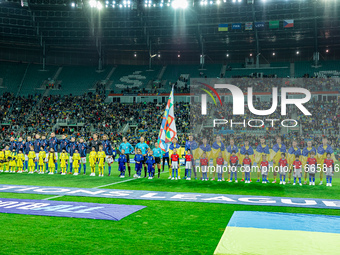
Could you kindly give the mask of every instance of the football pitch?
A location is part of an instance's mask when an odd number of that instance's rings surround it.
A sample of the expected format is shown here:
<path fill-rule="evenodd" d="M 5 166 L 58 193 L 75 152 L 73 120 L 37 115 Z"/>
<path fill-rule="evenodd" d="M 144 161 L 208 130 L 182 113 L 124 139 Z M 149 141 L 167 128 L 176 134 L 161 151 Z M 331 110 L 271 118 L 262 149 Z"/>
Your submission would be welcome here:
<path fill-rule="evenodd" d="M 1 254 L 170 254 L 213 254 L 234 211 L 259 211 L 332 215 L 340 216 L 340 210 L 290 207 L 225 204 L 186 202 L 158 201 L 92 197 L 62 196 L 33 194 L 1 193 L 0 198 L 33 199 L 44 199 L 53 198 L 50 200 L 112 204 L 141 205 L 147 207 L 118 221 L 55 217 L 15 214 L 0 214 L 1 228 Z M 135 179 L 127 177 L 123 179 L 118 177 L 117 163 L 115 162 L 111 176 L 97 177 L 89 177 L 90 169 L 87 165 L 87 175 L 72 176 L 27 174 L 27 173 L 18 174 L 4 173 L 0 174 L 0 184 L 87 188 L 184 192 L 249 195 L 284 197 L 339 199 L 340 185 L 339 172 L 333 180 L 333 187 L 326 187 L 324 178 L 324 185 L 318 186 L 319 181 L 317 176 L 316 186 L 305 185 L 301 186 L 256 183 L 256 174 L 252 176 L 253 183 L 250 184 L 193 180 L 189 181 L 183 180 L 172 181 L 168 179 L 167 166 L 159 179 L 148 180 L 147 178 Z M 270 237 L 266 237 L 269 243 Z"/>

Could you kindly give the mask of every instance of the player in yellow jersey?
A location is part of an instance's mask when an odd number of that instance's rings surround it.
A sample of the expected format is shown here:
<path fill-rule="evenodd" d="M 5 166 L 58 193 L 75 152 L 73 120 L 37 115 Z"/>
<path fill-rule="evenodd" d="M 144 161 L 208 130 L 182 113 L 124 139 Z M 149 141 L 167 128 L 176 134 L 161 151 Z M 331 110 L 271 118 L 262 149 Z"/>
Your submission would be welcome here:
<path fill-rule="evenodd" d="M 5 173 L 8 173 L 9 171 L 9 158 L 11 153 L 9 149 L 9 147 L 7 144 L 5 147 L 5 158 L 4 167 Z"/>
<path fill-rule="evenodd" d="M 11 173 L 15 173 L 16 167 L 16 162 L 17 154 L 15 149 L 14 148 L 10 154 L 9 159 L 9 169 Z"/>
<path fill-rule="evenodd" d="M 34 172 L 36 157 L 36 155 L 34 151 L 34 146 L 30 146 L 30 150 L 27 157 L 28 157 L 28 164 L 29 174 L 33 174 Z"/>
<path fill-rule="evenodd" d="M 97 160 L 97 153 L 94 146 L 93 146 L 91 151 L 89 155 L 89 161 L 91 169 L 91 173 L 90 176 L 95 176 L 95 168 Z"/>
<path fill-rule="evenodd" d="M 324 160 L 327 159 L 327 156 L 328 152 L 331 156 L 331 158 L 334 162 L 336 161 L 333 149 L 331 145 L 329 143 L 328 145 L 328 140 L 325 136 L 322 140 L 322 144 L 317 148 L 317 163 L 321 165 L 321 168 L 323 168 Z M 322 185 L 323 183 L 323 171 L 320 171 L 320 181 L 319 185 Z"/>
<path fill-rule="evenodd" d="M 72 157 L 73 163 L 74 174 L 72 175 L 78 175 L 80 171 L 79 168 L 79 162 L 81 159 L 80 155 L 78 150 L 76 148 L 75 152 Z"/>
<path fill-rule="evenodd" d="M 99 152 L 98 150 L 97 156 L 98 160 L 99 176 L 102 177 L 104 176 L 104 168 L 106 155 L 104 151 L 103 152 L 103 147 L 101 144 L 99 147 Z"/>
<path fill-rule="evenodd" d="M 18 173 L 22 173 L 23 172 L 23 168 L 25 159 L 25 154 L 24 156 L 23 151 L 24 150 L 20 149 L 18 154 L 17 155 L 17 163 Z"/>
<path fill-rule="evenodd" d="M 69 157 L 65 149 L 63 149 L 61 154 L 60 155 L 60 166 L 62 171 L 61 175 L 66 175 L 66 171 L 68 163 L 68 161 Z"/>
<path fill-rule="evenodd" d="M 40 151 L 38 155 L 38 160 L 39 174 L 44 174 L 44 167 L 46 159 L 46 153 L 43 146 L 41 146 L 40 149 Z"/>
<path fill-rule="evenodd" d="M 1 148 L 0 155 L 0 172 L 1 174 L 4 170 L 5 156 L 5 149 L 3 148 Z"/>
<path fill-rule="evenodd" d="M 48 161 L 48 165 L 49 173 L 47 174 L 53 175 L 55 170 L 55 164 L 57 160 L 56 156 L 54 152 L 54 149 L 52 148 L 51 147 L 47 157 Z"/>

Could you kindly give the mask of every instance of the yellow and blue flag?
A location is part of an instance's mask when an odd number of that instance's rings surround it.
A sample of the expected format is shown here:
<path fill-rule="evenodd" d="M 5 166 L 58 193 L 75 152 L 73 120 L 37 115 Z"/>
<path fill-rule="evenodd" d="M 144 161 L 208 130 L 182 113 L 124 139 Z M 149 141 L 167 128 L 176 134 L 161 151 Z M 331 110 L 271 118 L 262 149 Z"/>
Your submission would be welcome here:
<path fill-rule="evenodd" d="M 239 162 L 242 164 L 245 157 L 245 154 L 248 153 L 250 159 L 251 159 L 253 165 L 254 161 L 254 151 L 252 147 L 251 146 L 245 147 L 247 146 L 242 146 L 240 150 Z"/>
<path fill-rule="evenodd" d="M 339 253 L 338 246 L 340 235 L 340 217 L 334 216 L 286 213 L 242 211 L 235 211 L 227 226 L 223 235 L 214 253 L 215 255 L 230 254 L 292 254 L 296 255 L 315 254 L 319 254 L 326 255 Z M 270 237 L 270 242 L 267 242 L 264 250 L 263 245 L 263 237 Z"/>
<path fill-rule="evenodd" d="M 331 155 L 331 160 L 332 158 L 334 162 L 336 160 L 335 157 L 333 149 L 330 145 L 325 146 L 321 145 L 320 145 L 317 150 L 317 163 L 319 164 L 323 164 L 325 159 L 327 158 L 327 154 L 330 153 Z"/>
<path fill-rule="evenodd" d="M 302 154 L 301 161 L 302 165 L 304 168 L 306 164 L 308 159 L 311 155 L 311 152 L 314 152 L 315 156 L 317 155 L 315 147 L 306 147 L 302 150 Z"/>
<path fill-rule="evenodd" d="M 275 161 L 275 163 L 276 165 L 279 161 L 281 157 L 281 153 L 287 153 L 287 150 L 285 145 L 283 144 L 275 144 L 271 150 L 270 148 L 270 153 L 269 160 L 271 161 Z"/>
<path fill-rule="evenodd" d="M 259 144 L 256 149 L 255 154 L 255 159 L 254 161 L 258 164 L 256 165 L 260 165 L 260 164 L 262 160 L 262 156 L 265 155 L 270 155 L 270 153 L 268 145 L 263 145 Z M 269 160 L 269 158 L 266 159 Z"/>

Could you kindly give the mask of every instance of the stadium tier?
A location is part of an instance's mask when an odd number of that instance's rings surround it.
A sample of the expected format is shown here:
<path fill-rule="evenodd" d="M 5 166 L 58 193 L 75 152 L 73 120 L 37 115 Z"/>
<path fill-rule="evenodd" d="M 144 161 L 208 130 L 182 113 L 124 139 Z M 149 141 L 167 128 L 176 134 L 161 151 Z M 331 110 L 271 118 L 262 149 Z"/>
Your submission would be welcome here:
<path fill-rule="evenodd" d="M 17 93 L 21 83 L 21 81 L 25 73 L 28 64 L 15 63 L 9 62 L 0 62 L 0 80 L 2 84 L 0 84 L 0 91 L 1 93 L 6 92 Z"/>
<path fill-rule="evenodd" d="M 61 86 L 61 90 L 54 90 L 52 89 L 50 93 L 53 95 L 70 95 L 68 94 L 77 95 L 81 95 L 86 92 L 96 87 L 96 83 L 105 80 L 112 67 L 109 66 L 101 71 L 97 71 L 95 66 L 88 67 L 84 66 L 63 66 L 61 71 L 58 76 L 57 80 Z"/>
<path fill-rule="evenodd" d="M 295 62 L 295 77 L 321 77 L 319 78 L 335 77 L 339 78 L 340 76 L 340 61 L 320 61 L 318 65 L 316 67 L 313 62 L 309 62 L 306 61 L 302 62 Z"/>
<path fill-rule="evenodd" d="M 30 95 L 34 94 L 41 93 L 43 94 L 46 89 L 46 85 L 48 85 L 49 81 L 53 78 L 55 74 L 58 69 L 58 67 L 54 66 L 48 66 L 47 65 L 46 70 L 42 70 L 42 65 L 30 64 L 28 67 L 26 75 L 24 75 L 23 80 L 22 86 L 20 91 L 20 95 Z"/>

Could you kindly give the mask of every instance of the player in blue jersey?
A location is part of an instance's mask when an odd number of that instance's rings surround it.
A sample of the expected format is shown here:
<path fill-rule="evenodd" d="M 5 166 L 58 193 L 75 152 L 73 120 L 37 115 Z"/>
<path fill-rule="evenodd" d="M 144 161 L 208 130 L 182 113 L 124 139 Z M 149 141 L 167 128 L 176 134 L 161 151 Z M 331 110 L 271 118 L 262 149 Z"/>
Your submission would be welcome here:
<path fill-rule="evenodd" d="M 121 153 L 118 159 L 118 170 L 120 173 L 120 178 L 124 178 L 125 176 L 125 172 L 126 168 L 125 165 L 127 162 L 127 157 L 125 153 L 125 150 L 123 149 L 122 148 Z"/>
<path fill-rule="evenodd" d="M 170 164 L 169 157 L 169 153 L 168 151 L 166 152 L 162 155 L 162 172 L 164 172 L 165 161 L 166 163 L 167 161 L 168 167 L 168 172 L 169 170 Z"/>
<path fill-rule="evenodd" d="M 56 160 L 55 161 L 55 172 L 59 171 L 58 170 L 58 146 L 59 142 L 57 138 L 56 139 L 55 134 L 53 131 L 50 136 L 50 139 L 48 141 L 49 151 L 52 147 L 53 148 Z M 48 155 L 47 156 L 48 158 Z"/>
<path fill-rule="evenodd" d="M 153 151 L 153 155 L 155 159 L 155 164 L 157 164 L 158 172 L 158 178 L 160 178 L 161 165 L 162 151 L 159 147 L 159 145 L 156 141 L 155 146 L 155 148 L 151 151 Z"/>
<path fill-rule="evenodd" d="M 195 179 L 197 179 L 197 175 L 195 167 L 195 159 L 197 159 L 199 151 L 200 151 L 198 143 L 192 138 L 194 138 L 192 134 L 189 135 L 189 139 L 185 144 L 185 153 L 186 155 L 189 149 L 193 159 L 192 160 L 192 164 L 193 170 L 195 177 Z M 187 179 L 188 177 L 188 176 L 183 177 Z M 188 178 L 192 179 L 191 178 L 191 177 Z"/>
<path fill-rule="evenodd" d="M 135 148 L 135 154 L 137 151 L 137 149 L 140 149 L 143 157 L 142 165 L 144 166 L 144 178 L 146 178 L 147 174 L 147 167 L 145 162 L 147 155 L 147 154 L 149 147 L 145 142 L 145 140 L 143 136 L 140 139 L 140 143 L 137 144 Z"/>
<path fill-rule="evenodd" d="M 144 160 L 144 157 L 143 157 L 141 149 L 136 149 L 138 150 L 134 149 L 136 150 L 136 154 L 134 158 L 135 162 L 135 166 L 136 174 L 135 173 L 134 178 L 141 178 L 141 172 Z"/>
<path fill-rule="evenodd" d="M 10 151 L 14 152 L 13 151 L 14 148 L 16 151 L 17 147 L 17 142 L 15 140 L 14 136 L 11 136 L 10 139 L 10 146 L 9 147 Z"/>
<path fill-rule="evenodd" d="M 98 139 L 98 135 L 95 133 L 94 132 L 92 140 L 88 142 L 89 147 L 95 147 L 95 151 L 98 152 L 99 148 L 99 145 L 101 145 L 101 141 Z"/>
<path fill-rule="evenodd" d="M 125 152 L 125 153 L 127 159 L 127 163 L 129 176 L 129 178 L 131 174 L 130 159 L 130 155 L 134 150 L 133 146 L 127 141 L 126 137 L 123 137 L 123 142 L 120 144 L 119 149 L 119 150 L 121 154 L 123 149 Z"/>
<path fill-rule="evenodd" d="M 79 167 L 79 175 L 81 171 L 81 165 L 83 165 L 84 175 L 86 175 L 86 162 L 87 144 L 85 143 L 83 138 L 80 138 L 79 140 L 78 149 L 81 159 Z"/>
<path fill-rule="evenodd" d="M 153 156 L 153 152 L 150 148 L 149 151 L 149 153 L 146 160 L 146 163 L 148 167 L 148 175 L 149 175 L 148 179 L 152 179 L 154 178 L 155 170 L 155 157 Z"/>
<path fill-rule="evenodd" d="M 31 141 L 31 136 L 27 136 L 26 141 L 24 145 L 25 162 L 25 172 L 28 172 L 28 165 L 29 159 L 28 155 L 31 149 L 30 149 L 33 144 L 32 139 Z"/>
<path fill-rule="evenodd" d="M 67 151 L 68 152 L 70 157 L 69 156 L 70 168 L 70 173 L 68 174 L 72 174 L 73 166 L 73 154 L 74 154 L 77 149 L 78 151 L 78 146 L 75 140 L 75 137 L 72 137 L 70 143 L 68 144 Z M 75 173 L 78 172 L 78 169 L 75 169 Z"/>
<path fill-rule="evenodd" d="M 103 137 L 102 146 L 103 144 L 103 149 L 106 155 L 106 161 L 108 164 L 108 176 L 112 175 L 111 174 L 111 169 L 112 169 L 111 165 L 114 161 L 115 155 L 114 149 L 112 147 L 111 143 L 108 139 L 108 135 L 104 135 Z"/>

